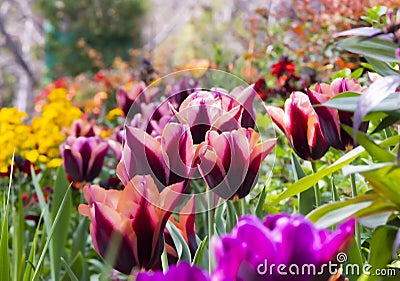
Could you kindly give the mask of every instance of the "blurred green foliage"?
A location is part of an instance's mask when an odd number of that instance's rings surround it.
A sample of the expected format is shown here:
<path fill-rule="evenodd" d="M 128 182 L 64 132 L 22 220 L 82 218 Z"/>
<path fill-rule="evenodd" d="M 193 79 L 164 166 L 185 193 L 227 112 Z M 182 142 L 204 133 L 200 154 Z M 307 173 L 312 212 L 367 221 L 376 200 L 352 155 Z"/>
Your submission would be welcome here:
<path fill-rule="evenodd" d="M 36 0 L 36 7 L 39 12 L 47 21 L 45 26 L 46 36 L 46 64 L 49 71 L 48 76 L 53 79 L 68 75 L 76 75 L 82 72 L 95 72 L 102 68 L 110 67 L 117 56 L 125 60 L 129 60 L 129 49 L 141 47 L 141 28 L 145 12 L 145 5 L 143 0 L 85 0 L 79 1 L 57 0 Z"/>

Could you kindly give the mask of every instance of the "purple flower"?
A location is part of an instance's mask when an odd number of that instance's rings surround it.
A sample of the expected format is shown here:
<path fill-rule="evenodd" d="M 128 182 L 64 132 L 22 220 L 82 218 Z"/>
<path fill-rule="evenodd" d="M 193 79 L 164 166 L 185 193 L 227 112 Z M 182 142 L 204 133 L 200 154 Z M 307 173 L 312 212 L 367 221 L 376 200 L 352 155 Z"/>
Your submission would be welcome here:
<path fill-rule="evenodd" d="M 66 143 L 60 147 L 64 168 L 67 174 L 76 182 L 82 182 L 84 181 L 89 182 L 98 176 L 102 168 L 108 148 L 108 144 L 106 142 L 102 142 L 98 137 L 75 137 L 71 136 L 67 138 Z"/>
<path fill-rule="evenodd" d="M 338 253 L 346 250 L 352 241 L 355 224 L 354 218 L 338 226 L 336 232 L 324 229 L 318 229 L 301 215 L 278 214 L 267 216 L 263 222 L 253 215 L 247 215 L 241 218 L 230 234 L 225 234 L 219 239 L 214 239 L 214 249 L 216 257 L 217 265 L 212 277 L 212 281 L 229 280 L 247 281 L 268 280 L 272 281 L 289 280 L 304 281 L 313 280 L 323 265 L 333 261 Z M 294 265 L 301 270 L 303 265 L 314 265 L 316 273 L 306 271 L 305 274 L 290 274 L 289 267 Z M 287 270 L 282 270 L 288 275 L 279 274 L 277 270 L 279 265 Z M 317 280 L 326 280 L 330 277 L 318 276 Z M 272 264 L 276 265 L 271 268 Z"/>
<path fill-rule="evenodd" d="M 136 281 L 191 281 L 207 281 L 211 279 L 205 271 L 193 266 L 186 262 L 182 262 L 177 265 L 172 265 L 169 269 L 165 274 L 161 271 L 151 272 L 153 273 L 145 272 L 140 273 L 137 277 Z"/>

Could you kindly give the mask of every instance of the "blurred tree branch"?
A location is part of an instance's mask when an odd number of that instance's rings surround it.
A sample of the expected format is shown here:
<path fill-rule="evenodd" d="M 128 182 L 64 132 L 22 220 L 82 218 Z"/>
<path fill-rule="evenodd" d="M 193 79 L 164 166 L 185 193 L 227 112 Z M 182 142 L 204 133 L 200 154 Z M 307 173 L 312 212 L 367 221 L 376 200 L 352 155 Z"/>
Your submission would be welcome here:
<path fill-rule="evenodd" d="M 8 49 L 13 55 L 15 57 L 15 61 L 19 64 L 29 77 L 35 85 L 37 83 L 36 79 L 30 67 L 23 57 L 21 51 L 21 50 L 14 40 L 13 40 L 11 36 L 7 31 L 5 26 L 5 22 L 2 14 L 0 14 L 0 33 L 4 36 L 5 40 L 5 44 Z"/>

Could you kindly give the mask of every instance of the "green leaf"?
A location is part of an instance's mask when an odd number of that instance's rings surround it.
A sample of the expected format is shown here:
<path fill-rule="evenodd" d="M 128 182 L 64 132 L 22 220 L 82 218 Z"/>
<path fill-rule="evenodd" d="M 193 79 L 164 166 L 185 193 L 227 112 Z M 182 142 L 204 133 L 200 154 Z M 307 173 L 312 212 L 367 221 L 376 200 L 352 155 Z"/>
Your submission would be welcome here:
<path fill-rule="evenodd" d="M 262 219 L 265 215 L 264 210 L 264 205 L 266 197 L 266 187 L 264 186 L 258 198 L 257 203 L 255 210 L 255 214 L 258 218 Z"/>
<path fill-rule="evenodd" d="M 186 242 L 182 236 L 182 235 L 178 229 L 174 224 L 169 221 L 168 221 L 166 226 L 172 238 L 174 243 L 177 250 L 178 256 L 179 261 L 184 260 L 189 261 L 191 260 L 191 256 L 189 248 Z"/>
<path fill-rule="evenodd" d="M 400 117 L 395 116 L 391 116 L 389 115 L 382 119 L 382 120 L 371 133 L 372 134 L 374 134 L 394 124 L 400 120 Z"/>
<path fill-rule="evenodd" d="M 313 174 L 300 179 L 296 182 L 292 184 L 282 193 L 278 197 L 273 203 L 277 203 L 280 201 L 295 195 L 308 189 L 317 183 L 321 179 L 326 176 L 336 171 L 346 165 L 349 164 L 362 154 L 365 151 L 363 147 L 359 146 L 344 155 L 332 164 L 325 168 Z"/>
<path fill-rule="evenodd" d="M 57 224 L 61 217 L 61 213 L 63 212 L 64 207 L 67 200 L 68 190 L 65 194 L 61 203 L 58 211 L 51 226 L 47 236 L 42 250 L 38 261 L 36 267 L 36 269 L 40 268 L 42 266 L 46 252 L 49 247 L 52 238 L 55 230 L 57 226 Z M 39 195 L 38 193 L 39 202 L 41 201 L 40 196 L 42 196 L 42 200 L 44 201 L 43 194 L 41 191 L 40 186 L 38 189 L 38 185 L 35 177 L 34 174 L 33 168 L 31 169 L 32 173 L 32 179 L 34 183 L 36 191 L 40 193 Z M 35 270 L 34 277 L 33 275 L 32 281 L 36 281 L 39 277 L 39 271 L 40 270 Z M 47 208 L 45 208 L 41 210 L 43 210 L 44 218 L 46 218 L 46 214 Z"/>
<path fill-rule="evenodd" d="M 61 203 L 62 203 L 65 196 L 65 200 L 64 207 L 60 215 L 63 219 L 62 223 L 58 224 L 54 230 L 53 238 L 51 242 L 50 247 L 51 264 L 54 278 L 53 280 L 60 280 L 61 258 L 66 259 L 65 246 L 67 238 L 70 225 L 71 212 L 72 206 L 72 200 L 71 195 L 70 184 L 67 179 L 63 168 L 59 166 L 57 173 L 56 181 L 54 187 L 54 191 L 52 199 L 51 218 L 52 222 L 54 222 L 56 216 L 60 210 Z"/>
<path fill-rule="evenodd" d="M 198 247 L 198 248 L 193 259 L 192 265 L 195 265 L 201 267 L 202 265 L 203 258 L 205 249 L 208 244 L 208 236 L 206 236 L 203 241 L 202 240 Z"/>
<path fill-rule="evenodd" d="M 400 190 L 396 184 L 400 178 L 400 166 L 387 166 L 374 170 L 361 173 L 369 182 L 373 189 L 384 198 L 389 200 L 400 206 Z"/>
<path fill-rule="evenodd" d="M 5 194 L 6 198 L 3 202 L 2 210 L 3 214 L 1 217 L 2 221 L 1 225 L 0 248 L 0 275 L 4 281 L 10 280 L 10 268 L 9 247 L 8 249 L 9 241 L 9 220 L 10 204 L 12 184 L 13 175 L 14 159 L 14 155 L 13 153 L 9 182 L 7 193 Z"/>
<path fill-rule="evenodd" d="M 336 96 L 322 105 L 325 106 L 345 111 L 351 112 L 355 112 L 357 109 L 357 105 L 360 99 L 360 95 L 355 96 L 351 96 L 347 93 L 343 93 Z M 391 94 L 368 112 L 383 112 L 393 116 L 396 116 L 400 118 L 400 110 L 399 105 L 400 95 L 399 91 Z"/>
<path fill-rule="evenodd" d="M 226 211 L 227 211 L 226 229 L 226 233 L 227 231 L 229 233 L 237 223 L 237 219 L 238 219 L 236 211 L 234 205 L 235 204 L 230 201 L 226 201 L 227 207 Z"/>
<path fill-rule="evenodd" d="M 381 162 L 394 162 L 395 160 L 395 155 L 391 153 L 391 152 L 384 149 L 371 140 L 368 136 L 363 133 L 359 131 L 357 133 L 357 142 L 364 147 L 369 154 L 377 160 Z M 352 128 L 348 126 L 341 124 L 342 128 L 350 135 L 354 135 Z"/>
<path fill-rule="evenodd" d="M 88 233 L 87 229 L 88 230 L 90 225 L 90 221 L 87 217 L 81 216 L 80 216 L 78 225 L 72 236 L 72 238 L 74 242 L 72 246 L 71 254 L 71 258 L 77 256 L 80 251 L 82 253 L 86 251 L 85 250 Z"/>
<path fill-rule="evenodd" d="M 315 201 L 315 194 L 313 190 L 311 189 L 307 189 L 307 190 L 300 192 L 298 196 L 299 204 L 299 213 L 305 215 L 312 211 L 314 207 Z M 293 172 L 295 181 L 297 181 L 300 179 L 305 177 L 306 175 L 299 162 L 297 157 L 292 153 L 291 152 L 291 156 L 292 168 Z"/>
<path fill-rule="evenodd" d="M 373 58 L 367 57 L 366 58 L 366 59 L 376 72 L 383 76 L 398 75 L 400 74 L 400 72 L 396 70 L 388 63 L 377 60 Z"/>
<path fill-rule="evenodd" d="M 79 252 L 74 258 L 70 264 L 67 263 L 64 258 L 61 257 L 61 260 L 64 267 L 66 269 L 66 273 L 63 278 L 62 281 L 77 281 L 82 280 L 83 268 L 84 260 L 81 252 Z"/>
<path fill-rule="evenodd" d="M 325 228 L 336 224 L 349 218 L 358 212 L 358 211 L 368 207 L 372 204 L 373 201 L 380 197 L 376 194 L 369 195 L 365 195 L 354 198 L 348 199 L 344 201 L 335 202 L 326 204 L 314 210 L 306 216 L 307 218 L 314 222 L 317 227 Z"/>
<path fill-rule="evenodd" d="M 79 280 L 74 273 L 68 264 L 63 257 L 62 259 L 61 257 L 61 262 L 66 270 L 66 274 L 67 273 L 62 280 L 75 281 L 79 281 Z M 69 277 L 66 277 L 67 276 Z"/>
<path fill-rule="evenodd" d="M 370 246 L 371 244 L 369 260 L 368 264 L 372 267 L 366 268 L 370 275 L 368 276 L 364 274 L 360 279 L 364 281 L 381 280 L 382 276 L 375 274 L 377 269 L 381 270 L 386 269 L 388 265 L 392 259 L 392 251 L 393 243 L 396 237 L 398 231 L 397 227 L 385 225 L 380 227 L 376 228 L 370 240 Z"/>
<path fill-rule="evenodd" d="M 42 212 L 37 225 L 31 247 L 28 259 L 26 265 L 23 277 L 23 281 L 31 281 L 34 274 L 35 269 L 34 271 L 33 265 L 35 264 L 36 258 L 36 250 L 40 229 L 41 229 L 44 212 L 43 210 Z"/>
<path fill-rule="evenodd" d="M 364 69 L 363 68 L 359 68 L 357 69 L 351 73 L 350 79 L 351 78 L 357 79 L 360 78 L 364 71 Z"/>
<path fill-rule="evenodd" d="M 397 45 L 390 41 L 377 38 L 373 38 L 362 40 L 366 37 L 355 36 L 355 37 L 346 38 L 338 42 L 338 47 L 339 47 L 353 53 L 355 53 L 378 60 L 385 62 L 397 62 L 400 60 L 396 57 L 395 52 Z"/>

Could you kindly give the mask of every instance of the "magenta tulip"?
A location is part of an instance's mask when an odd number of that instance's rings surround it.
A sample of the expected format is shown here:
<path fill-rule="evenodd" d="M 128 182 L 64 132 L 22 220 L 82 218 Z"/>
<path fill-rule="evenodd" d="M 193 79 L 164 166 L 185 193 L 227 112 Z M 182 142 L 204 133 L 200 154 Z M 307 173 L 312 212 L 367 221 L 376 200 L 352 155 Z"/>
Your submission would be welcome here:
<path fill-rule="evenodd" d="M 342 150 L 350 150 L 354 145 L 353 137 L 351 136 L 341 128 L 341 124 L 353 127 L 353 119 L 354 113 L 339 110 L 322 106 L 316 106 L 315 110 L 319 118 L 323 134 L 328 144 L 337 149 Z M 316 85 L 315 90 L 308 89 L 307 93 L 312 104 L 315 105 L 320 105 L 328 101 L 340 93 L 348 91 L 360 93 L 364 90 L 359 83 L 355 79 L 343 78 L 336 78 L 330 85 L 324 83 Z M 363 122 L 360 128 L 360 130 L 365 132 L 368 127 L 368 122 Z"/>
<path fill-rule="evenodd" d="M 164 229 L 170 215 L 176 205 L 184 185 L 180 183 L 168 186 L 160 194 L 151 176 L 136 176 L 125 186 L 124 190 L 107 190 L 95 185 L 84 187 L 84 194 L 89 205 L 80 204 L 79 213 L 91 219 L 90 232 L 95 250 L 104 258 L 111 249 L 116 251 L 117 255 L 112 265 L 115 269 L 128 275 L 135 267 L 148 270 L 160 263 L 161 254 L 164 248 Z"/>
<path fill-rule="evenodd" d="M 190 131 L 186 126 L 175 123 L 168 123 L 163 131 L 162 136 L 154 138 L 139 128 L 126 127 L 126 140 L 122 154 L 122 159 L 118 165 L 117 169 L 117 173 L 123 183 L 125 184 L 136 175 L 151 175 L 154 179 L 160 191 L 166 186 L 183 181 L 187 182 L 192 169 L 191 167 L 194 155 L 193 143 Z"/>
<path fill-rule="evenodd" d="M 318 117 L 307 95 L 301 92 L 293 92 L 285 103 L 285 111 L 281 108 L 269 106 L 266 107 L 268 113 L 276 125 L 283 131 L 292 147 L 298 156 L 306 160 L 318 160 L 325 154 L 329 146 L 324 137 L 321 130 L 321 125 Z"/>
<path fill-rule="evenodd" d="M 335 262 L 336 255 L 342 251 L 346 251 L 353 240 L 355 223 L 354 218 L 339 225 L 335 231 L 323 229 L 318 229 L 309 221 L 300 215 L 279 214 L 268 216 L 262 221 L 253 215 L 247 215 L 241 218 L 230 234 L 225 234 L 219 239 L 214 238 L 214 248 L 217 264 L 216 268 L 212 275 L 212 281 L 219 281 L 231 280 L 240 281 L 260 281 L 264 280 L 275 281 L 297 281 L 328 280 L 330 274 L 325 267 L 325 274 L 320 273 L 323 265 L 328 266 L 329 261 Z M 308 272 L 296 274 L 296 271 L 289 270 L 289 267 L 302 269 L 303 264 L 309 266 L 308 268 L 315 269 Z"/>
<path fill-rule="evenodd" d="M 228 132 L 219 133 L 216 131 L 208 131 L 206 135 L 206 141 L 200 145 L 198 155 L 199 169 L 209 188 L 224 199 L 241 198 L 245 197 L 251 190 L 257 182 L 261 163 L 273 148 L 278 139 L 269 139 L 259 143 L 259 134 L 252 129 L 241 128 L 241 129 Z"/>
<path fill-rule="evenodd" d="M 75 137 L 71 136 L 67 138 L 66 143 L 60 147 L 64 168 L 67 174 L 76 182 L 89 182 L 96 178 L 101 171 L 108 148 L 108 144 L 106 142 L 102 142 L 98 137 Z"/>

